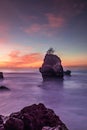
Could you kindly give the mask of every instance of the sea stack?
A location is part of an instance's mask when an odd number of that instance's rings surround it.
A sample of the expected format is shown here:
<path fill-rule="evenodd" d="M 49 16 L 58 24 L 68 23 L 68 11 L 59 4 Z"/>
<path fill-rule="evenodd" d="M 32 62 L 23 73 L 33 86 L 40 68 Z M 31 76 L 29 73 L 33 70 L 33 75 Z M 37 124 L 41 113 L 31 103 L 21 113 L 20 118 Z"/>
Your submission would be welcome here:
<path fill-rule="evenodd" d="M 53 110 L 45 107 L 45 105 L 41 103 L 37 104 L 39 105 L 35 104 L 32 104 L 34 105 L 24 107 L 23 109 L 18 112 L 10 114 L 8 117 L 3 117 L 5 116 L 0 115 L 0 130 L 68 130 L 68 129 L 64 123 L 60 120 L 59 116 L 57 116 Z"/>
<path fill-rule="evenodd" d="M 62 66 L 60 57 L 58 57 L 58 56 L 54 54 L 54 49 L 52 48 L 50 48 L 47 52 L 44 58 L 43 64 L 42 65 L 39 69 L 39 70 L 41 73 L 43 78 L 51 78 L 49 77 L 58 78 L 63 78 L 63 74 L 64 76 L 63 71 L 63 66 Z"/>

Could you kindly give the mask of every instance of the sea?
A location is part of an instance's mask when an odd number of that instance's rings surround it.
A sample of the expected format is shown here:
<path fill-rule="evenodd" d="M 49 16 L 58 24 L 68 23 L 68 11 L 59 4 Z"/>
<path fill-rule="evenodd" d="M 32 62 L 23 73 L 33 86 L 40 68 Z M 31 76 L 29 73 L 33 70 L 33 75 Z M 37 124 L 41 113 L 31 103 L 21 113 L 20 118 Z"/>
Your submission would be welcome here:
<path fill-rule="evenodd" d="M 8 116 L 9 115 L 14 112 L 20 111 L 23 107 L 28 106 L 33 104 L 37 104 L 42 103 L 48 108 L 53 109 L 54 111 L 66 125 L 67 126 L 69 130 L 87 130 L 87 67 L 73 67 L 69 68 L 63 68 L 71 70 L 71 76 L 64 76 L 64 78 L 63 80 L 57 79 L 56 80 L 52 79 L 46 80 L 44 81 L 38 69 L 34 69 L 10 70 L 3 70 L 1 69 L 0 71 L 2 71 L 4 76 L 4 80 L 0 80 L 0 86 L 5 86 L 10 89 L 9 91 L 5 90 L 0 90 L 0 115 Z"/>

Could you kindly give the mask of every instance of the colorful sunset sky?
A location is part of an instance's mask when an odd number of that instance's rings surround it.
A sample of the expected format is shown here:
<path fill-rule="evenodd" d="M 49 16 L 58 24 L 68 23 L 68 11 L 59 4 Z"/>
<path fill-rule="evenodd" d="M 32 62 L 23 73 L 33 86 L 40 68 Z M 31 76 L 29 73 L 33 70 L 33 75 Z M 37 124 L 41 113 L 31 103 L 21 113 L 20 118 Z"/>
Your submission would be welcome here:
<path fill-rule="evenodd" d="M 87 0 L 0 0 L 0 68 L 20 68 L 37 67 L 41 66 L 44 56 L 46 52 L 50 47 L 54 47 L 55 53 L 61 58 L 63 66 L 87 66 Z"/>

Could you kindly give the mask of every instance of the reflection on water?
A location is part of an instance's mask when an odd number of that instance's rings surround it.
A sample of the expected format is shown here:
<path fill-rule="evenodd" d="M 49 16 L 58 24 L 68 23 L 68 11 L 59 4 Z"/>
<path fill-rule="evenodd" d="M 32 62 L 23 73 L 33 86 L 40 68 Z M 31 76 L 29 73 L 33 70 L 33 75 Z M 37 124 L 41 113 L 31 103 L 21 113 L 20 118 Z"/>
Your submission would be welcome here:
<path fill-rule="evenodd" d="M 63 87 L 63 79 L 45 79 L 47 80 L 43 80 L 41 84 L 38 86 L 43 88 L 46 89 L 51 89 L 51 90 L 55 89 L 59 89 Z"/>

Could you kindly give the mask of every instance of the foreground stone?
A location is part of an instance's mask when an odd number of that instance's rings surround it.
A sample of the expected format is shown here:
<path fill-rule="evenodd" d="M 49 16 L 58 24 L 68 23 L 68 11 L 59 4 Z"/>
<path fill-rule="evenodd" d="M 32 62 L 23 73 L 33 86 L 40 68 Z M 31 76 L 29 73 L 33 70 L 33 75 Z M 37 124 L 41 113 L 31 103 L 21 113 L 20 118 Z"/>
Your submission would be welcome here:
<path fill-rule="evenodd" d="M 65 125 L 60 119 L 54 112 L 53 110 L 47 108 L 42 104 L 41 103 L 37 105 L 35 104 L 34 104 L 30 106 L 25 107 L 20 111 L 16 113 L 13 113 L 8 117 L 6 122 L 4 124 L 3 118 L 2 120 L 2 116 L 0 116 L 0 130 L 68 130 L 68 129 Z"/>
<path fill-rule="evenodd" d="M 42 130 L 65 130 L 65 126 L 64 129 L 62 125 L 62 127 L 60 126 L 56 126 L 58 127 L 43 127 Z"/>

